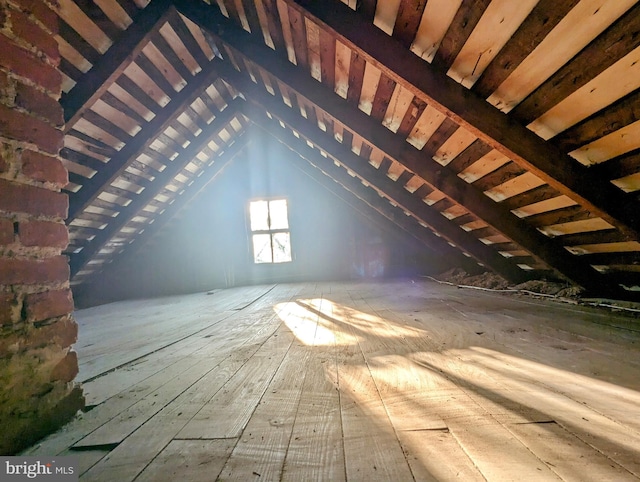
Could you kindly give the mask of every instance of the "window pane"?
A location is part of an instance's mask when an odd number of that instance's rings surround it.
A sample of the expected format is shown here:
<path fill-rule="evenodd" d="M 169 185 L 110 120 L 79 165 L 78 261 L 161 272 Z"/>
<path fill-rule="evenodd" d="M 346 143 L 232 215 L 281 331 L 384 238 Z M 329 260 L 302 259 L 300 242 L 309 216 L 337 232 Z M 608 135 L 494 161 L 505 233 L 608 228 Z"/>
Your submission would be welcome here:
<path fill-rule="evenodd" d="M 281 233 L 273 233 L 273 262 L 276 263 L 288 262 L 292 261 L 291 252 L 290 240 L 290 236 L 288 232 Z"/>
<path fill-rule="evenodd" d="M 274 200 L 269 202 L 270 217 L 271 223 L 270 229 L 288 229 L 287 208 L 287 201 L 283 199 L 280 200 Z"/>
<path fill-rule="evenodd" d="M 254 262 L 257 263 L 272 263 L 273 261 L 271 247 L 271 236 L 268 234 L 257 234 L 252 237 L 253 242 Z"/>
<path fill-rule="evenodd" d="M 261 230 L 269 230 L 268 219 L 268 205 L 267 201 L 256 201 L 250 203 L 250 217 L 251 229 L 252 231 Z"/>

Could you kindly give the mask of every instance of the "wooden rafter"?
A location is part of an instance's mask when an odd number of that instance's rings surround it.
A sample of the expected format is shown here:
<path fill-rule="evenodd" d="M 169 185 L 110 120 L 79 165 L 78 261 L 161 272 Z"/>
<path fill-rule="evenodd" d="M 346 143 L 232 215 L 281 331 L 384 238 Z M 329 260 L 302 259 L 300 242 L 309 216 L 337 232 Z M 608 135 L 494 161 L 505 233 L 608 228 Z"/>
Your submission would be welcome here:
<path fill-rule="evenodd" d="M 514 34 L 508 43 L 489 64 L 471 90 L 478 93 L 483 98 L 489 97 L 498 87 L 536 47 L 544 38 L 580 0 L 540 0 L 529 15 Z"/>
<path fill-rule="evenodd" d="M 623 15 L 600 36 L 595 39 L 571 60 L 556 72 L 512 111 L 511 115 L 526 125 L 533 121 L 561 100 L 578 89 L 640 45 L 640 4 L 636 4 Z"/>
<path fill-rule="evenodd" d="M 353 150 L 357 158 L 378 170 L 371 179 L 386 186 L 381 190 L 331 162 L 319 176 L 341 181 L 328 183 L 361 196 L 356 199 L 406 230 L 428 234 L 427 238 L 475 267 L 476 263 L 436 236 L 389 194 L 408 194 L 452 226 L 508 258 L 508 264 L 534 268 L 527 273 L 553 277 L 550 268 L 597 293 L 621 298 L 619 287 L 639 276 L 635 265 L 640 216 L 637 210 L 640 157 L 633 137 L 638 119 L 638 91 L 620 91 L 620 98 L 588 107 L 589 99 L 572 100 L 584 115 L 558 127 L 547 142 L 523 127 L 528 121 L 554 105 L 600 73 L 615 71 L 614 63 L 637 47 L 638 5 L 626 7 L 581 40 L 584 49 L 535 85 L 507 115 L 499 112 L 484 100 L 537 51 L 538 45 L 577 16 L 585 4 L 577 0 L 541 0 L 513 29 L 503 47 L 480 65 L 476 84 L 463 86 L 448 79 L 446 70 L 458 65 L 465 40 L 486 33 L 488 2 L 457 1 L 433 43 L 431 64 L 411 54 L 409 48 L 429 39 L 425 29 L 433 17 L 422 17 L 428 0 L 395 0 L 392 5 L 360 0 L 220 0 L 216 1 L 151 0 L 145 8 L 138 0 L 116 0 L 123 11 L 85 0 L 68 0 L 80 8 L 78 15 L 92 24 L 87 28 L 61 10 L 61 24 L 56 40 L 62 45 L 60 69 L 64 74 L 65 142 L 61 155 L 68 167 L 72 241 L 68 250 L 73 259 L 94 249 L 96 236 L 112 233 L 75 278 L 76 284 L 97 272 L 143 232 L 148 233 L 161 212 L 181 198 L 214 157 L 213 143 L 225 147 L 239 130 L 236 123 L 225 128 L 186 170 L 159 189 L 156 180 L 185 146 L 198 141 L 198 133 L 239 93 L 252 103 L 273 102 L 319 137 L 313 141 L 295 140 L 301 150 L 326 153 L 317 141 L 331 148 Z M 231 78 L 222 91 L 201 96 L 177 110 L 174 102 L 207 67 L 212 54 L 235 67 L 232 76 L 251 74 L 254 95 Z M 565 153 L 593 148 L 609 147 L 608 158 L 587 169 Z M 162 194 L 139 209 L 119 230 L 114 222 L 132 213 L 129 203 L 153 191 Z M 176 11 L 199 11 L 213 34 L 198 29 Z M 151 133 L 151 123 L 168 117 L 163 129 Z M 96 43 L 90 34 L 96 27 L 106 34 Z M 292 134 L 278 125 L 283 117 L 274 114 L 276 130 Z M 469 43 L 463 50 L 485 55 Z M 624 141 L 614 150 L 618 130 Z M 236 119 L 242 127 L 247 121 L 241 113 Z M 304 161 L 316 178 L 320 171 Z M 220 15 L 216 3 L 232 17 Z M 244 107 L 246 115 L 258 115 Z"/>
<path fill-rule="evenodd" d="M 154 0 L 136 18 L 132 26 L 120 35 L 118 41 L 113 44 L 106 53 L 95 62 L 90 70 L 84 75 L 79 83 L 67 94 L 59 100 L 64 110 L 65 128 L 65 134 L 78 121 L 89 107 L 106 92 L 112 82 L 120 76 L 125 68 L 137 57 L 151 37 L 157 26 L 163 24 L 171 13 L 169 9 L 171 5 L 171 0 Z"/>
<path fill-rule="evenodd" d="M 429 230 L 420 225 L 400 209 L 396 208 L 382 198 L 372 189 L 367 189 L 360 180 L 350 176 L 344 167 L 336 166 L 331 159 L 326 158 L 320 154 L 318 150 L 311 148 L 303 141 L 268 120 L 258 109 L 252 111 L 251 117 L 253 122 L 293 152 L 304 161 L 302 168 L 298 162 L 294 165 L 319 182 L 318 174 L 322 173 L 341 187 L 341 191 L 345 191 L 349 193 L 367 207 L 366 211 L 372 209 L 415 238 L 432 253 L 436 253 L 463 267 L 470 273 L 479 271 L 479 264 L 463 254 L 459 249 L 454 248 L 443 239 L 435 235 Z M 338 190 L 335 195 L 342 196 Z"/>
<path fill-rule="evenodd" d="M 365 20 L 369 22 L 373 22 L 376 12 L 377 0 L 357 0 L 356 5 L 356 10 Z"/>
<path fill-rule="evenodd" d="M 202 175 L 196 178 L 187 190 L 172 203 L 166 207 L 163 213 L 155 220 L 153 224 L 145 226 L 144 231 L 136 236 L 135 242 L 125 247 L 123 252 L 113 262 L 121 265 L 131 261 L 133 256 L 150 240 L 173 218 L 182 210 L 208 186 L 214 182 L 220 175 L 242 152 L 244 148 L 248 145 L 250 138 L 246 133 L 242 133 L 236 138 L 236 142 L 232 146 L 216 159 L 213 165 L 204 170 Z M 91 276 L 95 276 L 98 272 L 93 272 Z"/>
<path fill-rule="evenodd" d="M 173 97 L 169 103 L 133 138 L 110 161 L 100 168 L 94 177 L 84 181 L 81 191 L 70 196 L 70 208 L 67 222 L 71 222 L 98 196 L 102 187 L 109 184 L 121 174 L 167 127 L 173 123 L 177 115 L 181 114 L 202 92 L 209 85 L 216 79 L 215 71 L 207 66 L 189 82 L 187 86 Z"/>
<path fill-rule="evenodd" d="M 122 208 L 118 216 L 114 218 L 107 228 L 99 231 L 89 245 L 70 258 L 71 273 L 73 277 L 109 240 L 118 230 L 126 224 L 172 180 L 209 142 L 211 138 L 227 125 L 237 114 L 237 104 L 231 104 L 208 126 L 207 131 L 203 132 L 198 136 L 197 141 L 191 144 L 185 149 L 159 174 L 154 182 L 155 189 L 146 189 L 136 196 L 127 206 Z"/>
<path fill-rule="evenodd" d="M 588 289 L 603 289 L 597 279 L 597 274 L 591 267 L 575 257 L 568 256 L 557 243 L 513 215 L 452 173 L 421 153 L 365 114 L 349 105 L 340 98 L 331 93 L 269 49 L 254 40 L 211 9 L 190 5 L 178 8 L 184 14 L 222 40 L 236 48 L 265 70 L 283 79 L 292 88 L 343 124 L 350 126 L 361 136 L 376 145 L 385 153 L 457 202 L 467 207 L 479 217 L 556 269 L 565 276 Z M 237 86 L 241 82 L 236 75 L 235 80 L 226 79 Z M 490 108 L 492 113 L 501 115 L 482 100 L 482 105 Z M 407 83 L 389 70 L 399 82 Z M 218 35 L 218 27 L 223 25 L 222 34 Z M 617 287 L 611 287 L 612 291 L 617 292 Z"/>
<path fill-rule="evenodd" d="M 295 158 L 291 163 L 292 167 L 300 171 L 352 208 L 361 215 L 384 232 L 399 239 L 406 241 L 410 239 L 423 250 L 426 256 L 437 257 L 444 257 L 446 253 L 434 250 L 432 245 L 424 238 L 429 238 L 431 234 L 411 218 L 400 212 L 394 212 L 394 208 L 371 189 L 363 190 L 360 181 L 348 175 L 344 169 L 328 163 L 320 168 L 304 157 L 296 150 L 282 142 L 283 147 L 287 149 Z M 480 266 L 468 259 L 469 263 L 468 269 L 475 267 L 477 271 Z M 411 237 L 399 236 L 398 227 L 404 235 L 408 235 Z M 280 139 L 270 136 L 277 142 L 281 142 Z M 454 249 L 447 245 L 450 249 Z"/>
<path fill-rule="evenodd" d="M 405 46 L 406 48 L 410 47 L 417 33 L 420 23 L 427 1 L 425 0 L 401 0 L 398 10 L 392 36 Z"/>
<path fill-rule="evenodd" d="M 615 131 L 640 120 L 640 90 L 636 90 L 591 116 L 569 128 L 553 138 L 553 142 L 565 151 L 569 152 L 607 135 Z M 609 163 L 600 163 L 599 166 Z"/>
<path fill-rule="evenodd" d="M 460 7 L 457 11 L 452 22 L 442 40 L 433 60 L 433 64 L 434 68 L 444 73 L 449 69 L 475 27 L 480 20 L 491 0 L 462 0 Z"/>
<path fill-rule="evenodd" d="M 640 231 L 640 218 L 637 207 L 627 202 L 624 193 L 609 183 L 594 175 L 558 149 L 551 143 L 546 142 L 522 125 L 513 122 L 510 118 L 464 87 L 436 70 L 409 51 L 401 47 L 381 31 L 365 21 L 340 2 L 333 0 L 328 0 L 321 5 L 309 0 L 284 0 L 293 8 L 298 9 L 326 29 L 330 29 L 339 40 L 362 55 L 398 83 L 469 131 L 489 145 L 537 176 L 560 192 L 581 204 L 587 209 L 624 232 L 631 233 L 637 236 Z"/>
<path fill-rule="evenodd" d="M 637 173 L 640 166 L 640 148 L 603 163 L 593 166 L 592 169 L 598 174 L 608 179 L 617 179 L 629 175 Z"/>
<path fill-rule="evenodd" d="M 479 261 L 511 281 L 522 281 L 527 277 L 524 272 L 516 268 L 497 252 L 457 226 L 392 180 L 384 172 L 372 166 L 343 145 L 294 113 L 283 104 L 276 101 L 260 91 L 246 80 L 236 79 L 236 85 L 241 85 L 243 90 L 249 97 L 284 123 L 327 153 L 370 185 L 375 187 L 404 209 L 426 224 L 432 229 L 474 257 Z M 293 134 L 276 131 L 272 125 L 253 118 L 263 128 L 275 135 L 280 139 L 287 138 L 287 145 L 294 145 L 297 152 L 305 152 L 304 157 L 318 155 L 308 153 L 304 142 L 299 141 Z M 251 119 L 254 114 L 250 109 L 246 113 Z M 224 77 L 232 72 L 220 72 Z"/>

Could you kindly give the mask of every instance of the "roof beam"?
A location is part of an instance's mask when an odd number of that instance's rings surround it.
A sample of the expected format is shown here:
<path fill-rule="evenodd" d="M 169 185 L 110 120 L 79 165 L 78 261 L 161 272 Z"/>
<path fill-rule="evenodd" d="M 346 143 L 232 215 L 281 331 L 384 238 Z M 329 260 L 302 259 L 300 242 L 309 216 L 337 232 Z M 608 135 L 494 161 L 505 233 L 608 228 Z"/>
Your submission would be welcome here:
<path fill-rule="evenodd" d="M 442 39 L 433 59 L 433 67 L 439 71 L 446 73 L 454 62 L 456 57 L 461 50 L 492 0 L 462 0 L 461 4 L 456 13 L 447 31 Z"/>
<path fill-rule="evenodd" d="M 134 198 L 127 206 L 122 208 L 118 216 L 114 218 L 107 228 L 100 231 L 87 247 L 83 248 L 80 252 L 71 256 L 70 263 L 72 278 L 97 253 L 113 236 L 120 229 L 136 216 L 137 212 L 153 199 L 166 185 L 174 177 L 208 144 L 211 138 L 228 125 L 231 120 L 237 115 L 237 106 L 240 101 L 236 101 L 230 105 L 217 117 L 212 121 L 207 130 L 203 132 L 197 137 L 197 141 L 192 143 L 185 149 L 160 173 L 154 181 L 155 189 L 147 188 Z M 240 146 L 236 147 L 237 141 L 229 149 L 239 150 Z"/>
<path fill-rule="evenodd" d="M 131 259 L 132 255 L 136 253 L 150 240 L 174 217 L 182 210 L 208 186 L 216 180 L 219 176 L 237 157 L 248 144 L 250 139 L 248 135 L 241 135 L 232 148 L 226 151 L 217 159 L 213 165 L 204 170 L 201 176 L 197 177 L 193 184 L 189 186 L 189 189 L 185 189 L 184 193 L 177 197 L 174 202 L 167 207 L 161 215 L 155 218 L 153 224 L 147 225 L 142 233 L 137 235 L 133 243 L 126 246 L 123 251 L 115 258 L 114 265 L 120 265 Z M 102 270 L 97 270 L 87 277 L 87 279 L 98 274 Z"/>
<path fill-rule="evenodd" d="M 401 0 L 400 3 L 392 35 L 396 39 L 407 48 L 410 48 L 416 36 L 426 6 L 427 0 Z"/>
<path fill-rule="evenodd" d="M 250 111 L 252 121 L 303 160 L 305 164 L 292 163 L 298 168 L 317 181 L 323 184 L 318 177 L 322 175 L 326 178 L 332 179 L 336 185 L 341 186 L 342 190 L 348 192 L 369 209 L 380 214 L 416 239 L 433 254 L 439 253 L 439 255 L 450 259 L 452 263 L 462 267 L 469 273 L 475 273 L 483 271 L 478 263 L 471 258 L 462 254 L 460 250 L 451 246 L 444 239 L 434 235 L 432 231 L 411 220 L 416 218 L 406 214 L 401 208 L 395 209 L 391 204 L 372 189 L 365 187 L 360 180 L 350 176 L 344 167 L 336 166 L 332 159 L 326 158 L 316 149 L 311 148 L 303 141 L 297 138 L 288 131 L 281 129 L 261 113 Z M 324 186 L 340 197 L 340 193 L 332 186 Z"/>
<path fill-rule="evenodd" d="M 377 0 L 356 0 L 356 10 L 365 20 L 369 22 L 373 22 L 375 17 L 376 10 L 377 4 Z"/>
<path fill-rule="evenodd" d="M 175 94 L 168 104 L 149 122 L 113 157 L 91 178 L 84 181 L 80 190 L 76 193 L 70 194 L 70 200 L 69 215 L 67 219 L 67 225 L 80 214 L 100 193 L 102 187 L 111 183 L 148 147 L 169 125 L 175 121 L 176 116 L 182 113 L 218 76 L 209 64 L 193 78 L 189 82 L 180 92 Z"/>
<path fill-rule="evenodd" d="M 539 44 L 580 0 L 540 0 L 518 28 L 509 41 L 500 51 L 489 64 L 471 89 L 485 99 L 489 97 L 500 85 Z"/>
<path fill-rule="evenodd" d="M 637 48 L 640 43 L 638 36 L 640 29 L 640 4 L 636 4 L 628 10 L 612 24 L 539 86 L 519 104 L 513 109 L 510 115 L 525 125 L 535 120 L 560 101 L 586 84 L 591 80 L 632 51 Z"/>
<path fill-rule="evenodd" d="M 475 237 L 447 219 L 387 176 L 350 150 L 292 111 L 283 104 L 272 99 L 266 92 L 262 94 L 244 82 L 241 89 L 246 95 L 294 130 L 353 172 L 360 178 L 384 194 L 391 200 L 435 231 L 491 269 L 513 282 L 520 282 L 527 279 L 527 274 L 512 264 L 495 250 L 481 242 Z M 286 139 L 286 143 L 306 158 L 313 157 L 316 162 L 323 162 L 325 166 L 332 161 L 310 151 L 306 143 L 296 138 L 292 133 L 288 133 L 257 115 L 255 110 L 247 109 L 245 114 L 261 127 L 281 139 Z"/>
<path fill-rule="evenodd" d="M 336 38 L 365 57 L 367 61 L 375 65 L 386 75 L 438 110 L 450 117 L 467 130 L 550 185 L 622 231 L 637 236 L 640 231 L 640 217 L 637 207 L 627 199 L 619 189 L 595 175 L 551 143 L 545 141 L 461 85 L 435 69 L 410 51 L 403 48 L 386 34 L 361 18 L 338 0 L 319 2 L 311 0 L 284 0 L 288 5 L 301 11 L 323 28 L 331 30 Z"/>
<path fill-rule="evenodd" d="M 117 41 L 94 64 L 69 93 L 62 96 L 60 102 L 64 110 L 64 117 L 66 124 L 64 128 L 65 134 L 81 118 L 85 110 L 95 103 L 95 101 L 103 95 L 114 81 L 119 77 L 127 66 L 137 57 L 151 37 L 155 30 L 167 20 L 172 10 L 170 0 L 152 0 L 150 4 L 135 18 L 133 24 L 125 31 L 121 33 Z"/>
<path fill-rule="evenodd" d="M 402 213 L 393 213 L 394 209 L 391 205 L 372 190 L 365 190 L 359 180 L 351 177 L 341 168 L 333 164 L 336 170 L 341 170 L 341 176 L 337 172 L 329 173 L 325 168 L 321 169 L 285 143 L 269 134 L 269 137 L 283 146 L 282 150 L 283 154 L 287 151 L 294 155 L 294 159 L 298 159 L 302 162 L 291 161 L 291 165 L 339 199 L 380 229 L 399 240 L 407 240 L 398 230 L 399 227 L 405 235 L 411 236 L 411 241 L 422 250 L 426 250 L 426 255 L 441 258 L 446 257 L 444 252 L 434 250 L 432 246 L 421 236 L 421 232 L 427 233 L 427 237 L 432 236 L 431 232 L 414 223 L 415 219 Z"/>
<path fill-rule="evenodd" d="M 358 109 L 349 104 L 263 44 L 255 41 L 250 35 L 235 26 L 219 13 L 217 9 L 194 4 L 180 5 L 179 10 L 217 38 L 237 49 L 253 62 L 285 83 L 329 114 L 408 169 L 504 234 L 569 279 L 589 290 L 600 291 L 604 289 L 594 269 L 576 257 L 569 255 L 560 245 L 520 219 L 499 203 L 495 202 L 420 151 Z M 256 90 L 256 86 L 226 63 L 220 66 L 222 77 L 244 92 L 259 92 L 260 98 L 268 101 L 272 112 L 280 106 L 288 110 L 282 102 L 275 102 L 271 96 Z M 433 228 L 446 236 L 450 236 L 448 224 Z M 608 286 L 615 296 L 619 291 L 617 286 Z M 482 262 L 486 262 L 487 253 L 476 257 Z M 482 101 L 495 114 L 503 115 Z M 301 117 L 292 121 L 293 126 L 300 121 Z M 465 247 L 470 254 L 476 255 L 471 249 Z M 411 53 L 407 51 L 409 55 L 425 64 Z M 354 18 L 348 8 L 348 18 Z M 376 34 L 369 43 L 375 43 Z M 466 96 L 472 95 L 465 88 Z"/>

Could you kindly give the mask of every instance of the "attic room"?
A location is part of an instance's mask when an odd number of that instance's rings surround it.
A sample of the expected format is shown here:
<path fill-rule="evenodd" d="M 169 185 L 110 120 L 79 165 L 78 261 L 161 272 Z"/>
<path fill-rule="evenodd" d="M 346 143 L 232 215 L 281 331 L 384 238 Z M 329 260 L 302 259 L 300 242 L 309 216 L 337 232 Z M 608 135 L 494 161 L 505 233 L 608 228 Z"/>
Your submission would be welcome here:
<path fill-rule="evenodd" d="M 640 1 L 631 0 L 8 0 L 0 4 L 0 409 L 0 454 L 34 462 L 70 461 L 77 481 L 263 480 L 640 480 L 640 215 Z"/>

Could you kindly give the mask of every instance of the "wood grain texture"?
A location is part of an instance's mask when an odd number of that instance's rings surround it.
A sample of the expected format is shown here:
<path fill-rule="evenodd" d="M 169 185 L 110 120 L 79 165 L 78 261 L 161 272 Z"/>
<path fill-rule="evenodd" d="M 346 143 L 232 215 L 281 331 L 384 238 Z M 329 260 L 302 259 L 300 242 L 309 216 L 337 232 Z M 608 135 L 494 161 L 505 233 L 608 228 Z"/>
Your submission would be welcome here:
<path fill-rule="evenodd" d="M 105 401 L 72 421 L 70 425 L 26 451 L 24 455 L 71 454 L 80 458 L 81 480 L 164 480 L 223 477 L 228 480 L 267 479 L 271 475 L 282 480 L 359 480 L 379 477 L 396 480 L 440 480 L 464 476 L 465 480 L 510 479 L 586 479 L 592 474 L 603 480 L 635 480 L 638 472 L 638 399 L 637 325 L 631 317 L 589 307 L 459 288 L 418 280 L 331 282 L 256 286 L 150 300 L 125 301 L 78 311 L 86 336 L 98 343 L 85 348 L 96 353 L 118 348 L 118 340 L 103 335 L 125 321 L 139 335 L 143 352 L 147 336 L 165 338 L 170 344 L 160 350 L 148 345 L 141 362 L 129 363 L 88 384 L 95 389 L 104 381 Z M 114 448 L 88 446 L 82 451 L 69 451 L 70 446 L 99 427 L 123 419 L 135 404 L 165 396 L 161 409 Z M 202 410 L 211 412 L 206 424 L 226 423 L 230 411 L 252 413 L 238 437 L 206 440 L 184 440 L 177 434 Z M 220 404 L 226 387 L 237 386 L 247 367 L 265 362 L 273 376 L 257 405 L 254 393 Z M 183 329 L 198 320 L 200 329 L 183 338 Z M 201 377 L 192 367 L 212 368 Z M 592 254 L 594 262 L 607 255 Z"/>
<path fill-rule="evenodd" d="M 414 0 L 401 0 L 393 31 L 393 37 L 406 47 L 410 48 L 418 30 L 423 13 L 427 3 L 427 0 L 412 1 Z"/>
<path fill-rule="evenodd" d="M 403 188 L 392 182 L 380 169 L 376 169 L 369 164 L 363 165 L 351 151 L 347 150 L 340 144 L 316 132 L 293 117 L 289 117 L 286 112 L 271 104 L 266 104 L 266 99 L 262 101 L 267 105 L 268 110 L 275 114 L 287 124 L 295 127 L 296 131 L 303 135 L 350 169 L 371 185 L 383 190 L 398 204 L 408 211 L 413 213 L 416 217 L 474 256 L 480 261 L 497 270 L 508 278 L 517 278 L 523 275 L 509 266 L 508 262 L 492 250 L 487 248 L 473 237 L 468 235 L 436 212 L 431 212 L 426 205 Z M 301 141 L 291 139 L 286 142 L 297 150 L 305 150 Z M 264 128 L 269 129 L 269 125 L 264 123 Z"/>
<path fill-rule="evenodd" d="M 552 142 L 567 152 L 569 152 L 590 142 L 594 141 L 628 125 L 640 120 L 640 92 L 636 91 L 631 93 L 614 103 L 554 137 Z"/>
<path fill-rule="evenodd" d="M 109 49 L 109 53 L 102 57 L 100 59 L 83 79 L 81 85 L 75 85 L 74 90 L 61 99 L 61 103 L 65 111 L 66 131 L 73 126 L 76 121 L 91 104 L 106 91 L 112 81 L 118 78 L 130 60 L 132 52 L 139 52 L 149 40 L 150 32 L 154 25 L 162 22 L 168 8 L 168 2 L 159 2 L 154 5 L 143 18 L 144 20 L 126 31 L 124 35 L 119 36 L 118 41 Z"/>
<path fill-rule="evenodd" d="M 72 258 L 71 264 L 73 265 L 72 272 L 75 273 L 90 260 L 91 256 L 99 251 L 103 244 L 107 242 L 112 235 L 135 215 L 136 211 L 140 209 L 155 196 L 154 190 L 146 190 L 137 196 L 126 208 L 122 208 L 120 216 L 113 222 L 109 229 L 103 231 L 92 241 L 92 245 L 83 250 Z M 209 132 L 201 134 L 196 143 L 191 144 L 188 148 L 181 152 L 178 158 L 174 159 L 170 167 L 158 176 L 155 181 L 158 186 L 163 186 L 187 165 L 191 160 L 209 141 L 210 137 L 224 127 L 233 117 L 235 113 L 232 109 L 228 109 L 209 125 Z"/>
<path fill-rule="evenodd" d="M 227 60 L 288 106 L 362 158 L 415 197 L 461 226 L 460 218 L 486 232 L 496 223 L 508 239 L 493 244 L 521 243 L 512 252 L 537 252 L 540 240 L 543 256 L 566 256 L 569 264 L 589 264 L 563 251 L 563 244 L 581 239 L 608 239 L 612 242 L 584 242 L 598 250 L 627 249 L 638 236 L 637 194 L 640 190 L 638 97 L 640 56 L 636 1 L 568 0 L 551 4 L 546 0 L 515 5 L 499 0 L 480 4 L 458 0 L 366 2 L 329 0 L 321 5 L 303 0 L 219 0 L 203 3 L 136 0 L 62 0 L 54 8 L 60 26 L 43 53 L 57 63 L 48 50 L 58 43 L 63 81 L 62 103 L 85 96 L 76 120 L 67 123 L 62 163 L 70 171 L 66 190 L 72 201 L 71 244 L 66 252 L 76 259 L 94 251 L 75 284 L 106 267 L 140 233 L 160 224 L 161 212 L 178 200 L 220 150 L 226 149 L 244 130 L 245 114 L 214 134 L 196 157 L 170 179 L 161 173 L 235 97 L 242 95 L 234 84 L 217 80 L 135 153 L 153 120 L 171 114 L 176 99 L 215 55 L 214 63 Z M 16 91 L 16 105 L 21 109 L 33 104 L 44 110 L 50 101 L 36 92 Z M 379 192 L 391 218 L 407 215 L 392 199 Z M 174 6 L 207 22 L 217 37 L 175 11 Z M 633 265 L 610 265 L 610 272 L 620 271 L 625 283 L 632 279 Z M 311 94 L 296 83 L 308 73 L 315 80 Z M 523 111 L 536 118 L 525 128 L 513 120 Z M 356 176 L 352 190 L 377 192 Z M 369 116 L 342 112 L 342 99 Z M 21 18 L 16 11 L 9 21 L 17 29 Z M 553 240 L 538 237 L 534 229 L 543 229 Z M 485 191 L 494 200 L 489 202 L 473 191 Z M 408 225 L 424 222 L 408 213 Z M 137 212 L 126 205 L 141 198 Z M 98 234 L 104 241 L 100 247 L 90 241 Z M 600 285 L 616 285 L 607 274 Z M 487 96 L 504 114 L 486 105 Z M 521 263 L 540 268 L 541 260 Z M 273 57 L 290 61 L 283 67 Z M 384 128 L 399 135 L 391 139 Z M 152 191 L 158 198 L 145 202 Z M 156 185 L 157 175 L 167 184 Z M 122 164 L 125 152 L 133 154 Z"/>
<path fill-rule="evenodd" d="M 564 0 L 559 2 L 554 0 L 543 0 L 538 2 L 532 11 L 505 45 L 485 69 L 477 82 L 473 85 L 472 90 L 485 98 L 489 97 L 495 90 L 540 42 L 564 17 L 578 2 L 578 0 Z"/>
<path fill-rule="evenodd" d="M 555 73 L 512 111 L 511 115 L 525 125 L 533 121 L 571 93 L 578 89 L 621 58 L 638 45 L 638 35 L 640 31 L 640 6 L 636 5 L 630 9 L 603 33 L 595 39 L 570 61 Z"/>
<path fill-rule="evenodd" d="M 460 123 L 479 138 L 484 140 L 533 174 L 582 204 L 625 232 L 635 233 L 634 222 L 635 215 L 629 212 L 615 216 L 611 213 L 630 209 L 622 207 L 623 203 L 612 203 L 604 208 L 601 203 L 602 192 L 608 192 L 607 196 L 620 197 L 615 187 L 596 179 L 585 180 L 592 177 L 591 173 L 577 166 L 549 144 L 542 145 L 539 138 L 523 132 L 517 136 L 518 142 L 511 145 L 513 149 L 504 149 L 515 138 L 505 134 L 508 130 L 520 129 L 514 123 L 504 124 L 509 120 L 488 106 L 484 101 L 464 93 L 464 88 L 448 79 L 440 78 L 419 59 L 389 44 L 388 38 L 383 37 L 383 33 L 370 29 L 355 16 L 350 16 L 341 4 L 335 3 L 332 16 L 325 11 L 321 11 L 308 2 L 300 0 L 298 2 L 324 22 L 331 26 L 341 38 L 347 39 L 383 66 L 386 73 L 392 73 L 405 87 L 420 90 L 420 86 L 431 91 L 430 100 L 441 99 L 440 105 L 446 104 L 466 121 Z M 445 94 L 445 90 L 432 88 L 437 84 L 442 88 L 446 85 L 451 89 Z M 549 163 L 549 158 L 559 159 L 558 155 L 564 159 L 555 163 Z M 477 124 L 468 116 L 473 112 L 473 116 L 478 115 Z M 591 190 L 590 186 L 599 186 L 589 194 L 585 191 Z M 472 126 L 483 124 L 481 131 Z M 542 159 L 543 152 L 550 155 L 546 159 Z M 368 42 L 364 42 L 365 29 Z M 430 82 L 426 81 L 426 76 L 431 77 Z M 488 132 L 493 131 L 495 138 Z M 496 139 L 500 139 L 500 143 L 495 143 Z M 432 86 L 426 86 L 433 81 Z M 578 195 L 578 191 L 585 195 Z M 548 165 L 542 168 L 543 163 Z M 525 148 L 527 144 L 531 149 Z"/>
<path fill-rule="evenodd" d="M 479 2 L 470 0 L 463 0 L 455 15 L 447 31 L 442 39 L 433 59 L 432 64 L 437 71 L 445 72 L 450 68 L 459 52 L 463 48 L 464 44 L 481 18 L 483 13 L 490 4 L 490 0 L 483 0 Z"/>
<path fill-rule="evenodd" d="M 485 219 L 491 218 L 493 226 L 499 226 L 502 232 L 508 232 L 511 239 L 519 239 L 520 244 L 526 247 L 535 245 L 539 254 L 541 246 L 548 245 L 544 256 L 548 256 L 547 260 L 552 258 L 556 259 L 555 263 L 568 263 L 573 264 L 576 260 L 561 257 L 551 245 L 548 238 L 540 235 L 535 231 L 523 225 L 516 229 L 512 224 L 507 224 L 507 220 L 496 213 L 496 208 L 493 204 L 489 209 L 488 205 L 486 211 L 479 215 Z M 389 145 L 385 149 L 390 153 L 389 149 L 396 152 L 395 157 L 402 158 L 405 166 L 417 173 L 428 182 L 437 184 L 439 189 L 444 189 L 450 192 L 456 191 L 458 194 L 463 187 L 444 186 L 449 182 L 456 183 L 465 182 L 457 178 L 445 181 L 444 173 L 439 173 L 436 181 L 435 174 L 428 169 L 423 158 L 419 161 L 417 157 L 408 164 L 407 154 L 412 154 L 404 148 L 396 147 L 396 141 L 389 139 Z M 531 183 L 528 179 L 525 183 L 505 183 L 504 188 L 496 192 L 496 197 L 500 197 L 505 198 L 518 193 L 523 192 L 536 186 L 535 182 L 539 182 L 535 176 L 531 176 Z M 336 113 L 345 107 L 336 104 L 329 109 L 326 100 L 321 100 L 319 92 L 315 92 L 311 89 L 305 86 L 306 81 L 297 81 L 292 73 L 291 79 L 295 81 L 296 88 L 300 89 L 304 87 L 305 95 L 310 96 L 311 94 L 314 101 L 317 105 L 327 105 L 326 111 L 330 110 Z M 348 114 L 339 114 L 341 122 L 353 125 L 364 126 L 368 124 L 370 120 L 348 120 L 347 122 L 343 116 Z M 571 276 L 580 276 L 583 283 L 589 283 L 593 281 L 592 275 L 582 277 L 579 272 L 572 268 L 565 272 Z M 480 206 L 487 203 L 487 199 L 480 195 L 472 204 L 471 210 L 478 214 L 478 210 Z M 376 141 L 379 145 L 383 138 L 393 135 L 383 128 L 376 136 Z M 532 239 L 528 241 L 523 242 L 525 230 Z M 465 196 L 475 196 L 472 192 L 467 189 Z M 398 156 L 398 148 L 402 154 Z M 373 125 L 367 127 L 373 129 Z M 421 168 L 417 168 L 419 162 Z M 409 156 L 412 160 L 414 156 Z M 355 114 L 349 114 L 350 117 Z M 517 181 L 517 178 L 512 181 Z"/>
<path fill-rule="evenodd" d="M 165 131 L 170 124 L 174 122 L 175 116 L 180 114 L 201 92 L 202 87 L 215 79 L 210 73 L 202 72 L 193 82 L 190 86 L 177 93 L 169 104 L 173 104 L 173 108 L 169 107 L 144 127 L 134 141 L 128 143 L 110 162 L 107 168 L 103 168 L 96 176 L 84 183 L 84 189 L 70 201 L 69 221 L 70 221 L 98 196 L 100 187 L 111 182 L 136 158 L 158 137 Z M 176 147 L 176 152 L 182 149 Z"/>

